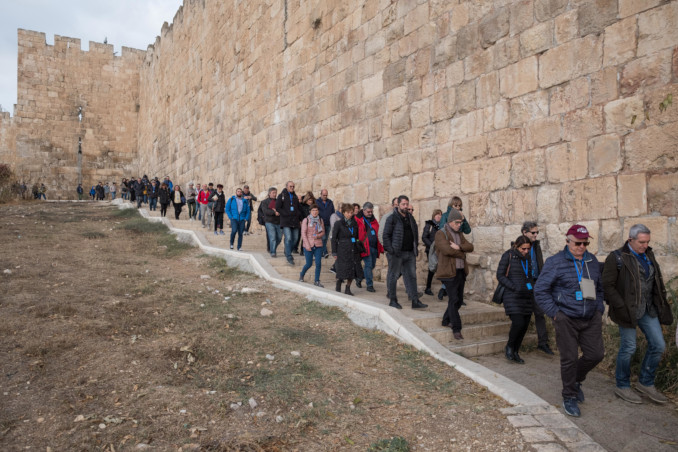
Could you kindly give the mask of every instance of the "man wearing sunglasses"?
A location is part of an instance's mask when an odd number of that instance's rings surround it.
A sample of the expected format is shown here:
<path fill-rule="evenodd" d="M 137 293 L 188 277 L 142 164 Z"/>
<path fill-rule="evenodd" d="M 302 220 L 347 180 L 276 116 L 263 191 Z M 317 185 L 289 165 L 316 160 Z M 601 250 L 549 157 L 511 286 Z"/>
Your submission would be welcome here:
<path fill-rule="evenodd" d="M 586 250 L 591 238 L 586 227 L 575 223 L 566 233 L 566 248 L 547 259 L 538 278 L 534 289 L 536 301 L 546 315 L 553 319 L 556 332 L 556 342 L 560 353 L 563 405 L 566 414 L 576 417 L 581 415 L 578 403 L 584 402 L 585 398 L 581 386 L 587 375 L 604 357 L 604 348 L 602 336 L 602 315 L 604 311 L 603 292 L 599 263 L 594 255 Z M 579 358 L 579 347 L 583 355 Z"/>

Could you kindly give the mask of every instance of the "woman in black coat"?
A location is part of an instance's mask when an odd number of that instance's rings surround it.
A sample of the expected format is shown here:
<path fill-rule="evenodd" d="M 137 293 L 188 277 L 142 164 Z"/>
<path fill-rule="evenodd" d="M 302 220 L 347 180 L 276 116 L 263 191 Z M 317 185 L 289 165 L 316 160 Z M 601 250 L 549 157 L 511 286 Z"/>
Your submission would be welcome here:
<path fill-rule="evenodd" d="M 186 199 L 179 185 L 175 185 L 170 195 L 170 198 L 174 206 L 175 212 L 175 219 L 178 220 L 180 216 L 183 207 L 186 203 Z"/>
<path fill-rule="evenodd" d="M 513 244 L 511 249 L 504 253 L 498 265 L 496 274 L 498 282 L 505 287 L 503 298 L 503 303 L 506 314 L 511 320 L 511 324 L 508 341 L 505 350 L 505 355 L 508 360 L 519 363 L 524 364 L 518 353 L 524 337 L 527 331 L 533 310 L 533 290 L 534 282 L 532 274 L 530 255 L 531 243 L 527 237 L 521 235 Z"/>
<path fill-rule="evenodd" d="M 439 225 L 442 215 L 442 211 L 439 209 L 435 209 L 432 214 L 432 219 L 426 221 L 422 236 L 422 241 L 425 246 L 425 251 L 427 258 L 427 263 L 430 250 L 430 248 L 435 240 L 436 233 L 439 229 Z M 432 282 L 435 272 L 428 270 L 426 286 L 424 293 L 432 296 L 433 294 L 431 287 Z"/>
<path fill-rule="evenodd" d="M 166 216 L 167 209 L 170 203 L 170 191 L 166 183 L 163 182 L 160 187 L 158 191 L 158 202 L 160 203 L 160 207 L 161 216 L 164 217 Z"/>
<path fill-rule="evenodd" d="M 336 285 L 336 291 L 341 293 L 341 287 L 343 280 L 347 280 L 344 294 L 353 295 L 350 289 L 353 279 L 363 279 L 364 277 L 361 261 L 360 253 L 356 246 L 359 240 L 359 236 L 358 225 L 353 217 L 353 205 L 344 202 L 341 207 L 341 212 L 344 218 L 335 222 L 332 232 L 332 255 L 336 259 L 335 266 L 337 282 Z"/>

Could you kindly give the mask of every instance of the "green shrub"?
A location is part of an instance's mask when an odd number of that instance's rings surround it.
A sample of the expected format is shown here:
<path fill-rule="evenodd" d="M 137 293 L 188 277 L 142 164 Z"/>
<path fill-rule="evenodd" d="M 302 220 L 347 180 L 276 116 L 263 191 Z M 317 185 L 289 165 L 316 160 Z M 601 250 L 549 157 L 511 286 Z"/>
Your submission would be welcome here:
<path fill-rule="evenodd" d="M 410 447 L 406 439 L 399 436 L 397 437 L 393 437 L 390 439 L 383 439 L 371 444 L 368 449 L 368 452 L 410 452 Z"/>

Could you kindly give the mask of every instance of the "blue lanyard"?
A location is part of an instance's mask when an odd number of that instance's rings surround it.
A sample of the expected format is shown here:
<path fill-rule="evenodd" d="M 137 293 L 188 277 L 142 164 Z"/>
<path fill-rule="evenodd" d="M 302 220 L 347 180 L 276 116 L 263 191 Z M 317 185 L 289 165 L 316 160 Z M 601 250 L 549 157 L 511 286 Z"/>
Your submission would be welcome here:
<path fill-rule="evenodd" d="M 290 197 L 290 203 L 292 206 L 293 202 L 293 196 L 289 191 L 288 193 Z"/>
<path fill-rule="evenodd" d="M 369 229 L 371 230 L 373 229 L 370 222 L 364 217 L 363 218 L 364 222 Z"/>
<path fill-rule="evenodd" d="M 524 271 L 526 278 L 529 278 L 529 271 L 528 273 L 529 266 L 528 262 L 521 260 L 521 265 Z"/>
<path fill-rule="evenodd" d="M 633 255 L 637 257 L 638 258 L 642 257 L 647 264 L 652 265 L 651 261 L 650 261 L 645 253 L 644 253 L 641 255 L 637 253 L 629 246 L 629 249 Z"/>
<path fill-rule="evenodd" d="M 578 267 L 577 266 L 577 261 L 578 260 L 574 259 L 574 264 L 576 272 L 577 272 L 578 282 L 581 283 L 583 275 L 583 259 L 582 262 L 582 270 L 580 274 Z"/>
<path fill-rule="evenodd" d="M 352 236 L 353 234 L 353 228 L 352 227 L 348 227 L 348 228 L 350 232 Z"/>

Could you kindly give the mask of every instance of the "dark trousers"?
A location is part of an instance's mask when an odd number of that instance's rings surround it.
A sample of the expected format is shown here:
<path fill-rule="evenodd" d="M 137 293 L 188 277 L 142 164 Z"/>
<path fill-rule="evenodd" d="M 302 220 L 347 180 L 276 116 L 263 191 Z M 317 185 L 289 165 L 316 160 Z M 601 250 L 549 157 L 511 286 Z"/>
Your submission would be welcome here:
<path fill-rule="evenodd" d="M 179 219 L 182 209 L 183 204 L 176 204 L 174 205 L 175 215 L 175 219 Z"/>
<path fill-rule="evenodd" d="M 160 213 L 161 211 L 161 216 L 164 217 L 166 216 L 167 209 L 169 205 L 170 204 L 162 204 L 161 202 L 161 206 Z"/>
<path fill-rule="evenodd" d="M 602 315 L 598 310 L 591 319 L 585 319 L 571 318 L 559 311 L 556 316 L 555 325 L 557 346 L 560 353 L 561 371 L 561 377 L 563 386 L 562 395 L 564 399 L 577 397 L 578 391 L 575 383 L 584 381 L 587 374 L 604 358 L 604 347 L 602 335 Z M 582 356 L 578 357 L 580 347 L 582 351 Z"/>
<path fill-rule="evenodd" d="M 432 281 L 435 274 L 436 273 L 432 272 L 429 270 L 427 275 L 426 288 L 427 289 L 431 289 Z"/>
<path fill-rule="evenodd" d="M 463 269 L 458 269 L 454 278 L 445 279 L 441 279 L 441 282 L 445 285 L 448 296 L 448 307 L 443 316 L 442 325 L 447 326 L 451 325 L 453 332 L 461 332 L 462 328 L 462 324 L 459 311 L 463 301 L 463 294 L 466 276 Z"/>
<path fill-rule="evenodd" d="M 214 215 L 214 231 L 216 231 L 219 229 L 223 230 L 223 220 L 224 212 L 216 212 L 215 210 Z"/>
<path fill-rule="evenodd" d="M 526 333 L 528 329 L 531 317 L 531 314 L 526 315 L 522 314 L 513 314 L 509 316 L 511 322 L 507 346 L 511 348 L 516 352 L 518 352 L 521 346 Z"/>
<path fill-rule="evenodd" d="M 252 212 L 250 215 L 250 219 L 246 220 L 245 227 L 244 226 L 244 231 L 249 233 L 249 232 L 251 225 L 251 220 Z"/>
<path fill-rule="evenodd" d="M 533 296 L 533 310 L 535 321 L 535 325 L 538 337 L 538 346 L 548 345 L 548 332 L 546 326 L 546 321 L 543 312 L 539 306 L 536 302 Z"/>
<path fill-rule="evenodd" d="M 387 284 L 388 292 L 389 296 L 392 301 L 397 299 L 396 290 L 397 281 L 401 274 L 402 274 L 407 294 L 410 300 L 418 300 L 416 281 L 416 257 L 413 251 L 401 251 L 400 256 L 390 255 L 388 261 Z"/>

